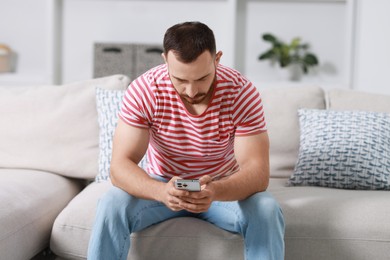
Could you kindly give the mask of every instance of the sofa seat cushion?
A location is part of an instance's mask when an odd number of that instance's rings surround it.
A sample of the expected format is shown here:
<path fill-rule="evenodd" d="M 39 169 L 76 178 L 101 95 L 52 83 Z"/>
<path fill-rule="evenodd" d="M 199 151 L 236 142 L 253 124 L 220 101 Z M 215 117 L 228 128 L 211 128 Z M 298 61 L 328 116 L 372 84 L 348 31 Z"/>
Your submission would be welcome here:
<path fill-rule="evenodd" d="M 39 252 L 48 246 L 49 242 L 50 233 L 54 220 L 61 211 L 66 205 L 82 188 L 80 183 L 58 175 L 46 172 L 32 170 L 12 169 L 0 169 L 0 245 L 1 259 L 6 259 L 21 260 L 30 259 Z"/>
<path fill-rule="evenodd" d="M 390 252 L 390 227 L 389 223 L 390 209 L 390 192 L 384 191 L 348 190 L 306 186 L 292 187 L 286 187 L 287 179 L 275 179 L 271 179 L 269 190 L 279 202 L 284 212 L 286 227 L 285 239 L 286 243 L 286 260 L 299 259 L 334 260 L 339 259 L 347 260 L 388 259 Z"/>
<path fill-rule="evenodd" d="M 243 259 L 243 240 L 240 235 L 231 233 L 220 229 L 207 222 L 193 218 L 177 218 L 150 227 L 140 232 L 132 234 L 131 239 L 132 246 L 128 258 L 133 260 L 142 259 L 155 260 L 174 259 L 233 259 L 238 260 Z M 55 254 L 62 258 L 69 259 L 86 259 L 89 239 L 95 215 L 96 205 L 102 194 L 110 188 L 111 184 L 109 181 L 91 184 L 70 202 L 56 220 L 53 227 L 51 241 L 51 248 Z"/>

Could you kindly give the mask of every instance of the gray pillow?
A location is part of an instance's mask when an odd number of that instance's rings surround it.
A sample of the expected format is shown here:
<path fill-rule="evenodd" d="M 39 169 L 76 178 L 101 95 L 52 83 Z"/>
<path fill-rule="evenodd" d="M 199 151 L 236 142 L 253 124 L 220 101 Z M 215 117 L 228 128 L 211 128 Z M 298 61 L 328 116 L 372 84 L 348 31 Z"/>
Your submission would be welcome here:
<path fill-rule="evenodd" d="M 385 113 L 358 111 L 341 111 L 300 109 L 298 112 L 300 124 L 300 144 L 298 160 L 293 174 L 288 181 L 288 185 L 308 185 L 350 189 L 389 190 L 390 186 L 390 116 Z"/>

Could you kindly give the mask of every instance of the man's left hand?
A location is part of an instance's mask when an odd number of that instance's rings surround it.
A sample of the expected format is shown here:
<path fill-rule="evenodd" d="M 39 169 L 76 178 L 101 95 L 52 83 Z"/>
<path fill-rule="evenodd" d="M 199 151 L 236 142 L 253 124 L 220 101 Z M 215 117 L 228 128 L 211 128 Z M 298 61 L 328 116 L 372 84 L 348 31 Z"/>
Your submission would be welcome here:
<path fill-rule="evenodd" d="M 215 194 L 212 183 L 212 178 L 208 175 L 204 176 L 203 176 L 199 179 L 200 181 L 201 187 L 201 191 L 193 192 L 189 192 L 189 195 L 184 197 L 180 197 L 181 201 L 179 205 L 182 209 L 186 210 L 193 213 L 199 213 L 207 211 L 211 205 L 213 201 L 214 195 Z"/>

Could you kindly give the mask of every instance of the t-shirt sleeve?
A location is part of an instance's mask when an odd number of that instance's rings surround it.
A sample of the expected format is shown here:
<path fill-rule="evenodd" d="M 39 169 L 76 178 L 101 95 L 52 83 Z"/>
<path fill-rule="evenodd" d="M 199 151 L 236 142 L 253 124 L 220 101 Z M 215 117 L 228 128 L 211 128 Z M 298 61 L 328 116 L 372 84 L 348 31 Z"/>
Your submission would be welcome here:
<path fill-rule="evenodd" d="M 150 88 L 147 82 L 143 78 L 139 78 L 132 82 L 129 86 L 125 92 L 122 102 L 121 108 L 119 113 L 119 117 L 126 123 L 133 126 L 143 128 L 149 128 L 151 123 L 152 107 L 152 103 Z"/>
<path fill-rule="evenodd" d="M 234 103 L 233 108 L 233 121 L 235 125 L 236 129 L 236 136 L 241 136 L 257 134 L 263 132 L 267 130 L 262 101 L 259 91 L 256 88 L 252 83 L 248 82 L 248 84 L 242 87 L 237 96 Z"/>

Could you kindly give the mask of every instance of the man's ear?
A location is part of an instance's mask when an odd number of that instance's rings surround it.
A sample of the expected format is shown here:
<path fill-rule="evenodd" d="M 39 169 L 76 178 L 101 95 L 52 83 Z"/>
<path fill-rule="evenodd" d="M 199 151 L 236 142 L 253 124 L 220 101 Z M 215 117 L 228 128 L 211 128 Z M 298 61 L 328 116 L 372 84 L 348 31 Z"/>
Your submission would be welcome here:
<path fill-rule="evenodd" d="M 223 54 L 223 52 L 222 51 L 218 51 L 216 54 L 215 63 L 215 65 L 218 65 Z"/>
<path fill-rule="evenodd" d="M 161 55 L 165 63 L 167 63 L 167 58 L 164 52 L 162 53 L 161 54 Z"/>

